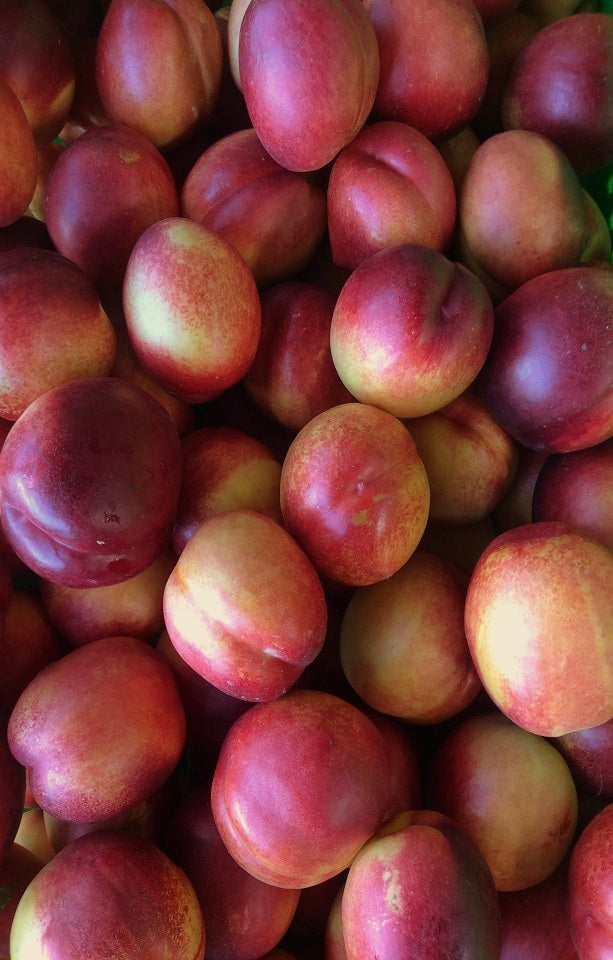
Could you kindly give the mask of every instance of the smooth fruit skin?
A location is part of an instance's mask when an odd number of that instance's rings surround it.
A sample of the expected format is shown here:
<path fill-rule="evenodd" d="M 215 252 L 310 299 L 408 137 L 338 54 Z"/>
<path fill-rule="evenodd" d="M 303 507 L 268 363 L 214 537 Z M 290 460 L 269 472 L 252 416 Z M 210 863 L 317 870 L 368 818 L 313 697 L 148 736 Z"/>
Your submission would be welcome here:
<path fill-rule="evenodd" d="M 75 95 L 75 65 L 70 41 L 63 24 L 52 9 L 53 5 L 40 0 L 3 0 L 0 27 L 0 76 L 13 90 L 19 99 L 38 147 L 43 147 L 58 136 L 67 117 Z"/>
<path fill-rule="evenodd" d="M 376 37 L 361 0 L 296 0 L 289 4 L 282 0 L 252 0 L 243 15 L 238 44 L 238 58 L 241 84 L 251 121 L 264 147 L 277 162 L 290 170 L 306 172 L 323 168 L 362 128 L 372 108 L 379 77 L 379 52 Z"/>
<path fill-rule="evenodd" d="M 613 715 L 610 720 L 591 728 L 574 731 L 552 741 L 565 758 L 579 787 L 590 795 L 613 802 Z"/>
<path fill-rule="evenodd" d="M 559 960 L 579 960 L 571 939 L 568 921 L 567 888 L 567 865 L 563 864 L 550 877 L 538 884 L 524 890 L 500 894 L 502 929 L 502 947 L 500 960 L 551 960 L 552 956 Z"/>
<path fill-rule="evenodd" d="M 613 634 L 611 628 L 610 599 L 613 594 L 613 557 L 605 546 L 560 521 L 523 524 L 497 536 L 481 554 L 469 582 L 465 610 L 465 628 L 473 660 L 489 695 L 509 718 L 529 731 L 550 738 L 610 720 L 613 698 Z"/>
<path fill-rule="evenodd" d="M 18 249 L 0 254 L 0 342 L 3 348 L 0 363 L 0 416 L 14 422 L 30 403 L 48 389 L 66 381 L 91 376 L 105 376 L 109 374 L 116 355 L 116 337 L 111 321 L 102 306 L 93 283 L 77 265 L 54 251 L 31 248 Z"/>
<path fill-rule="evenodd" d="M 532 521 L 562 521 L 578 527 L 613 551 L 613 437 L 601 443 L 584 449 L 563 454 L 550 454 L 542 465 L 536 478 L 532 500 Z"/>
<path fill-rule="evenodd" d="M 218 396 L 244 376 L 254 359 L 261 329 L 261 308 L 255 279 L 244 259 L 232 244 L 210 229 L 185 217 L 169 217 L 156 221 L 140 235 L 129 257 L 122 292 L 123 309 L 130 342 L 140 364 L 162 386 L 188 403 L 202 403 Z"/>
<path fill-rule="evenodd" d="M 327 608 L 323 587 L 311 562 L 293 537 L 276 521 L 253 510 L 236 509 L 223 512 L 204 521 L 186 544 L 165 586 L 163 604 L 166 627 L 177 652 L 196 672 L 226 694 L 250 701 L 269 700 L 279 696 L 295 683 L 305 668 L 320 652 L 324 641 L 327 621 Z"/>
<path fill-rule="evenodd" d="M 389 821 L 361 849 L 350 866 L 342 898 L 341 912 L 343 937 L 348 960 L 362 960 L 366 957 L 410 957 L 414 960 L 438 960 L 442 958 L 469 957 L 473 960 L 498 960 L 500 953 L 500 924 L 499 905 L 490 873 L 480 853 L 471 840 L 448 817 L 430 810 L 404 812 Z"/>
<path fill-rule="evenodd" d="M 330 332 L 330 347 L 334 364 L 342 381 L 353 396 L 362 403 L 374 405 L 400 418 L 419 417 L 437 410 L 457 397 L 472 383 L 485 362 L 493 335 L 494 311 L 489 294 L 479 279 L 462 265 L 419 243 L 400 243 L 385 248 L 364 259 L 353 271 L 339 293 L 333 313 Z"/>
<path fill-rule="evenodd" d="M 145 569 L 168 545 L 180 490 L 181 444 L 176 428 L 161 404 L 139 387 L 109 376 L 77 379 L 50 389 L 31 403 L 11 429 L 0 454 L 0 486 L 3 504 L 2 525 L 10 544 L 26 565 L 40 576 L 73 587 L 101 586 L 126 580 Z"/>
<path fill-rule="evenodd" d="M 288 888 L 304 888 L 322 882 L 345 871 L 364 842 L 377 830 L 388 810 L 391 793 L 389 754 L 383 737 L 361 709 L 334 695 L 315 690 L 296 689 L 275 700 L 253 706 L 234 722 L 223 743 L 212 781 L 211 804 L 216 825 L 229 852 L 243 868 L 265 882 Z"/>
<path fill-rule="evenodd" d="M 248 263 L 260 289 L 293 277 L 307 265 L 323 237 L 326 225 L 326 196 L 322 188 L 302 174 L 285 169 L 275 162 L 261 144 L 254 129 L 249 128 L 237 131 L 217 140 L 201 154 L 189 171 L 180 193 L 181 210 L 185 216 L 206 226 L 232 243 Z M 290 208 L 293 216 L 286 216 Z"/>
<path fill-rule="evenodd" d="M 609 960 L 613 955 L 613 874 L 610 866 L 613 861 L 613 803 L 609 803 L 589 821 L 577 840 L 570 859 L 568 879 L 568 897 L 570 933 L 580 960 Z"/>
<path fill-rule="evenodd" d="M 335 160 L 331 168 L 327 189 L 327 212 L 331 251 L 336 264 L 351 270 L 368 256 L 387 246 L 403 242 L 415 242 L 444 253 L 449 246 L 455 225 L 456 209 L 456 192 L 450 171 L 437 148 L 426 136 L 408 124 L 397 121 L 383 121 L 365 126 Z"/>
<path fill-rule="evenodd" d="M 207 4 L 193 0 L 114 0 L 109 4 L 98 35 L 95 76 L 103 107 L 111 120 L 137 130 L 159 148 L 166 149 L 188 139 L 203 126 L 217 101 L 221 85 L 223 54 L 221 36 L 211 10 Z"/>
<path fill-rule="evenodd" d="M 486 858 L 498 892 L 523 889 L 541 882 L 553 873 L 569 852 L 574 838 L 578 814 L 577 791 L 569 768 L 564 759 L 549 741 L 519 727 L 497 711 L 488 711 L 460 720 L 438 745 L 427 762 L 425 788 L 428 805 L 446 814 L 468 833 Z"/>
<path fill-rule="evenodd" d="M 451 136 L 469 124 L 479 105 L 486 89 L 489 69 L 489 58 L 482 21 L 472 0 L 430 0 L 427 7 L 419 0 L 406 0 L 402 4 L 392 0 L 365 0 L 365 6 L 375 30 L 380 50 L 381 68 L 374 108 L 375 116 L 381 120 L 397 120 L 409 123 L 429 138 L 435 140 Z"/>
<path fill-rule="evenodd" d="M 202 913 L 194 890 L 186 875 L 153 844 L 143 838 L 120 831 L 100 831 L 75 840 L 57 854 L 36 876 L 26 890 L 16 910 L 10 937 L 11 960 L 51 960 L 60 956 L 65 960 L 108 960 L 110 956 L 142 960 L 204 960 L 205 931 Z"/>
<path fill-rule="evenodd" d="M 531 279 L 512 292 L 495 309 L 494 335 L 488 356 L 475 384 L 487 407 L 500 425 L 525 446 L 550 453 L 565 453 L 593 446 L 606 440 L 613 431 L 613 395 L 610 372 L 610 327 L 613 296 L 613 266 L 603 265 L 553 270 Z"/>
<path fill-rule="evenodd" d="M 429 505 L 429 489 L 425 469 L 407 429 L 395 416 L 368 404 L 351 402 L 333 407 L 315 417 L 301 429 L 292 442 L 282 465 L 281 484 L 281 506 L 286 527 L 302 546 L 322 576 L 341 583 L 357 586 L 375 582 L 391 575 L 406 562 L 417 546 L 426 525 Z"/>
<path fill-rule="evenodd" d="M 240 867 L 228 852 L 215 825 L 210 806 L 210 784 L 206 781 L 191 786 L 168 821 L 163 850 L 186 874 L 194 887 L 206 919 L 207 954 L 218 960 L 251 960 L 255 957 L 262 957 L 279 943 L 287 932 L 297 907 L 301 891 L 277 887 L 258 880 Z"/>
<path fill-rule="evenodd" d="M 316 415 L 335 405 L 354 399 L 342 383 L 333 364 L 330 348 L 330 328 L 336 297 L 332 292 L 315 283 L 299 280 L 291 280 L 271 286 L 261 292 L 262 318 L 262 329 L 255 358 L 243 381 L 246 392 L 257 408 L 270 418 L 295 433 Z"/>
<path fill-rule="evenodd" d="M 100 822 L 119 816 L 147 798 L 169 778 L 178 763 L 185 744 L 186 730 L 185 715 L 173 674 L 164 659 L 144 641 L 128 637 L 107 637 L 70 652 L 40 671 L 21 694 L 9 717 L 8 740 L 13 756 L 29 770 L 29 785 L 37 805 L 58 819 L 87 823 Z"/>
<path fill-rule="evenodd" d="M 525 46 L 515 61 L 503 92 L 502 105 L 503 122 L 507 129 L 521 128 L 540 132 L 550 138 L 565 152 L 578 172 L 583 175 L 601 169 L 613 160 L 613 24 L 610 13 L 603 11 L 583 13 L 565 17 L 540 29 Z"/>
<path fill-rule="evenodd" d="M 109 124 L 86 131 L 66 147 L 56 161 L 47 179 L 44 197 L 45 222 L 56 250 L 82 268 L 102 295 L 120 299 L 124 274 L 131 251 L 140 234 L 159 219 L 177 215 L 179 211 L 178 193 L 168 163 L 152 143 L 139 131 L 120 124 Z"/>
<path fill-rule="evenodd" d="M 458 258 L 479 275 L 483 274 L 507 292 L 546 272 L 578 266 L 589 238 L 586 210 L 580 181 L 569 160 L 560 148 L 540 133 L 522 129 L 503 131 L 486 138 L 475 151 L 463 181 L 458 198 Z"/>
<path fill-rule="evenodd" d="M 346 607 L 340 632 L 340 656 L 345 675 L 362 700 L 381 713 L 402 718 L 406 723 L 427 724 L 444 721 L 467 707 L 481 688 L 468 648 L 464 631 L 464 607 L 467 577 L 454 563 L 420 548 L 413 554 L 402 568 L 390 577 L 378 583 L 356 589 Z"/>
<path fill-rule="evenodd" d="M 189 431 L 183 438 L 183 466 L 181 492 L 172 538 L 173 549 L 178 557 L 201 523 L 213 516 L 229 509 L 252 509 L 265 515 L 278 522 L 282 522 L 279 494 L 281 464 L 266 445 L 241 428 L 205 426 Z"/>
<path fill-rule="evenodd" d="M 5 227 L 13 224 L 25 215 L 35 191 L 38 172 L 37 150 L 32 132 L 20 101 L 7 82 L 0 79 L 0 117 L 2 124 L 0 131 L 0 227 Z"/>

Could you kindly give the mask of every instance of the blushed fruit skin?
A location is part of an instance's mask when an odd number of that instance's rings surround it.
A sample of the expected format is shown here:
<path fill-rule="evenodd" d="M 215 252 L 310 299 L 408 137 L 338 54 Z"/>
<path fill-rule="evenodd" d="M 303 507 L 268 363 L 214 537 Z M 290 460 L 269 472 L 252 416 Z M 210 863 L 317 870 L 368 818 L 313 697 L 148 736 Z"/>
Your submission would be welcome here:
<path fill-rule="evenodd" d="M 290 171 L 277 164 L 262 146 L 253 128 L 236 131 L 217 140 L 201 154 L 189 171 L 180 193 L 180 206 L 183 214 L 219 234 L 235 246 L 249 265 L 260 288 L 294 277 L 307 265 L 323 237 L 326 226 L 326 195 L 320 186 L 299 173 Z M 291 208 L 292 217 L 286 216 Z"/>
<path fill-rule="evenodd" d="M 216 825 L 229 852 L 244 869 L 263 881 L 287 888 L 304 888 L 322 882 L 346 869 L 363 843 L 378 829 L 388 810 L 391 794 L 389 755 L 384 738 L 365 714 L 358 708 L 336 696 L 321 691 L 296 689 L 271 702 L 256 704 L 234 722 L 223 743 L 212 781 L 211 804 Z"/>
<path fill-rule="evenodd" d="M 327 188 L 327 212 L 331 251 L 335 264 L 352 270 L 368 256 L 387 246 L 403 242 L 415 242 L 444 253 L 449 247 L 455 225 L 456 209 L 456 192 L 450 171 L 435 145 L 423 134 L 408 124 L 397 121 L 382 121 L 365 126 L 335 159 L 330 171 Z"/>
<path fill-rule="evenodd" d="M 409 956 L 415 960 L 439 960 L 443 957 L 470 957 L 476 960 L 498 960 L 500 953 L 500 915 L 497 897 L 489 869 L 475 845 L 458 826 L 442 814 L 429 810 L 406 812 L 390 820 L 361 849 L 350 866 L 342 896 L 341 913 L 343 937 L 348 960 L 379 956 L 394 957 Z"/>
<path fill-rule="evenodd" d="M 430 139 L 435 140 L 451 136 L 467 126 L 477 110 L 486 89 L 489 69 L 489 59 L 482 21 L 472 0 L 431 0 L 427 7 L 417 0 L 400 4 L 392 0 L 365 0 L 365 5 L 376 34 L 380 50 L 381 67 L 373 113 L 378 120 L 398 120 L 412 125 Z"/>
<path fill-rule="evenodd" d="M 163 606 L 166 628 L 175 649 L 195 671 L 224 693 L 253 702 L 277 698 L 296 682 L 302 672 L 321 650 L 324 641 L 327 621 L 327 607 L 323 587 L 313 565 L 293 537 L 276 521 L 253 510 L 235 509 L 217 514 L 201 524 L 185 546 L 164 588 Z"/>
<path fill-rule="evenodd" d="M 486 859 L 498 892 L 525 889 L 543 881 L 557 869 L 569 852 L 574 838 L 578 815 L 577 791 L 569 768 L 564 759 L 549 741 L 524 730 L 497 711 L 480 712 L 459 721 L 437 746 L 428 761 L 425 776 L 425 790 L 427 805 L 446 814 L 471 837 Z"/>
<path fill-rule="evenodd" d="M 19 99 L 38 147 L 45 146 L 59 134 L 66 119 L 75 93 L 75 67 L 71 45 L 63 24 L 45 0 L 4 0 L 2 7 L 2 20 L 0 24 L 0 76 L 13 90 Z"/>
<path fill-rule="evenodd" d="M 487 692 L 503 713 L 524 729 L 549 738 L 584 728 L 596 726 L 610 719 L 613 696 L 613 635 L 611 631 L 610 599 L 613 594 L 613 558 L 607 547 L 560 521 L 522 524 L 495 537 L 480 556 L 469 582 L 465 610 L 465 627 L 471 654 Z"/>
<path fill-rule="evenodd" d="M 157 790 L 172 775 L 184 748 L 186 733 L 185 715 L 173 674 L 164 659 L 144 641 L 128 637 L 108 637 L 69 652 L 39 672 L 22 693 L 9 717 L 8 740 L 13 756 L 29 770 L 29 785 L 34 799 L 42 809 L 59 819 L 86 823 L 101 822 L 123 814 Z"/>
<path fill-rule="evenodd" d="M 524 890 L 500 894 L 502 929 L 502 946 L 500 960 L 547 960 L 579 960 L 571 939 L 568 922 L 567 889 L 567 865 L 565 864 L 545 880 L 538 884 Z"/>
<path fill-rule="evenodd" d="M 330 347 L 334 364 L 342 381 L 353 396 L 362 403 L 374 405 L 400 418 L 419 417 L 435 411 L 459 396 L 474 381 L 486 359 L 494 330 L 494 311 L 489 294 L 479 279 L 462 265 L 419 243 L 400 243 L 382 249 L 363 260 L 353 271 L 339 293 L 333 313 L 330 332 Z"/>
<path fill-rule="evenodd" d="M 334 4 L 323 0 L 295 0 L 290 5 L 283 0 L 252 0 L 243 15 L 238 42 L 238 60 L 241 85 L 252 124 L 265 148 L 280 165 L 294 171 L 308 172 L 323 168 L 350 142 L 366 122 L 374 101 L 379 77 L 379 49 L 372 25 L 360 0 L 338 0 Z"/>
<path fill-rule="evenodd" d="M 11 429 L 0 452 L 0 484 L 3 530 L 16 554 L 33 571 L 44 578 L 73 587 L 101 586 L 126 580 L 145 569 L 168 545 L 180 490 L 181 444 L 177 429 L 160 403 L 138 386 L 112 377 L 77 379 L 50 389 L 31 403 Z"/>
<path fill-rule="evenodd" d="M 537 522 L 544 521 L 562 521 L 578 527 L 613 551 L 613 437 L 588 448 L 563 454 L 550 454 L 543 463 L 536 478 L 532 500 L 532 520 Z"/>
<path fill-rule="evenodd" d="M 547 136 L 565 152 L 578 173 L 585 175 L 601 169 L 613 160 L 613 23 L 610 14 L 603 12 L 576 13 L 544 26 L 529 40 L 515 61 L 503 92 L 502 103 L 502 118 L 506 129 L 520 128 L 539 132 Z"/>
<path fill-rule="evenodd" d="M 569 160 L 560 148 L 542 134 L 529 130 L 520 129 L 503 131 L 486 138 L 475 151 L 463 181 L 458 198 L 458 241 L 459 259 L 480 276 L 481 272 L 497 286 L 508 292 L 547 272 L 578 266 L 589 238 L 589 230 L 581 183 Z"/>
<path fill-rule="evenodd" d="M 297 907 L 300 891 L 276 887 L 258 880 L 241 868 L 232 858 L 225 847 L 213 820 L 210 804 L 210 785 L 208 781 L 190 786 L 168 822 L 163 850 L 188 876 L 198 897 L 206 922 L 207 953 L 216 960 L 251 960 L 254 956 L 261 957 L 277 945 L 287 932 Z"/>
<path fill-rule="evenodd" d="M 408 430 L 395 416 L 368 404 L 352 402 L 331 407 L 308 422 L 294 438 L 283 461 L 281 479 L 281 505 L 286 528 L 298 541 L 323 577 L 348 585 L 358 586 L 375 582 L 391 575 L 406 562 L 417 546 L 425 528 L 429 505 L 429 488 L 425 469 Z"/>
<path fill-rule="evenodd" d="M 581 960 L 608 960 L 613 954 L 613 878 L 611 868 L 613 857 L 613 803 L 609 803 L 590 820 L 578 838 L 573 850 L 569 864 L 568 887 L 569 922 L 571 937 Z"/>
<path fill-rule="evenodd" d="M 163 960 L 171 955 L 174 960 L 204 960 L 205 928 L 201 910 L 194 889 L 184 873 L 149 840 L 121 831 L 100 831 L 74 840 L 41 869 L 24 893 L 17 908 L 11 932 L 10 946 L 12 960 L 79 960 L 86 956 L 92 960 L 106 960 L 111 956 L 129 957 L 133 960 Z"/>
<path fill-rule="evenodd" d="M 98 35 L 95 76 L 102 105 L 112 122 L 125 124 L 138 131 L 160 149 L 166 149 L 181 143 L 201 129 L 216 104 L 221 87 L 223 52 L 221 36 L 211 9 L 204 3 L 193 0 L 111 0 Z"/>
<path fill-rule="evenodd" d="M 240 428 L 206 426 L 188 431 L 182 440 L 183 452 L 183 469 L 180 499 L 172 535 L 172 545 L 178 557 L 201 523 L 213 516 L 228 509 L 252 509 L 282 523 L 279 491 L 281 464 L 266 445 Z"/>
<path fill-rule="evenodd" d="M 613 802 L 613 716 L 611 719 L 594 727 L 574 731 L 552 741 L 565 758 L 579 787 L 589 794 Z"/>
<path fill-rule="evenodd" d="M 360 697 L 374 709 L 413 724 L 436 723 L 447 719 L 467 707 L 482 688 L 470 656 L 464 631 L 464 608 L 467 576 L 451 562 L 419 548 L 402 568 L 386 580 L 355 590 L 346 607 L 340 634 L 340 655 L 344 673 Z"/>
<path fill-rule="evenodd" d="M 430 520 L 464 524 L 484 520 L 489 516 L 513 485 L 518 469 L 518 445 L 493 417 L 474 388 L 470 387 L 448 404 L 423 417 L 409 419 L 405 422 L 415 441 L 419 453 L 425 465 L 430 487 Z"/>
<path fill-rule="evenodd" d="M 152 143 L 140 132 L 124 125 L 108 124 L 85 132 L 66 147 L 56 161 L 47 179 L 44 197 L 44 213 L 46 225 L 56 250 L 82 268 L 101 294 L 120 298 L 125 269 L 134 244 L 143 231 L 160 219 L 177 215 L 179 211 L 178 194 L 168 163 Z"/>
<path fill-rule="evenodd" d="M 139 236 L 129 257 L 122 292 L 123 309 L 131 345 L 140 364 L 158 383 L 188 403 L 203 403 L 219 395 L 242 379 L 253 361 L 257 348 L 261 326 L 261 308 L 255 279 L 244 259 L 231 243 L 208 228 L 185 217 L 169 217 L 156 221 Z"/>
<path fill-rule="evenodd" d="M 2 347 L 0 366 L 0 416 L 14 422 L 30 403 L 48 389 L 69 380 L 90 376 L 106 376 L 110 371 L 116 355 L 116 337 L 111 321 L 102 306 L 93 283 L 76 264 L 51 250 L 24 248 L 0 253 L 0 340 Z"/>
<path fill-rule="evenodd" d="M 315 283 L 302 280 L 291 280 L 270 286 L 261 292 L 262 328 L 255 359 L 243 380 L 245 391 L 259 410 L 294 433 L 301 429 L 309 420 L 329 407 L 354 400 L 340 379 L 333 363 L 330 348 L 330 328 L 336 297 L 332 292 Z"/>
<path fill-rule="evenodd" d="M 35 191 L 38 173 L 38 163 L 36 147 L 32 132 L 20 101 L 7 82 L 0 80 L 0 116 L 2 120 L 2 126 L 0 130 L 0 228 L 12 225 L 26 213 Z"/>
<path fill-rule="evenodd" d="M 554 270 L 529 280 L 514 291 L 496 307 L 494 333 L 489 353 L 475 384 L 489 410 L 502 427 L 524 446 L 549 453 L 564 453 L 591 447 L 608 439 L 613 431 L 613 394 L 611 388 L 609 349 L 611 306 L 613 299 L 613 266 L 603 265 Z"/>

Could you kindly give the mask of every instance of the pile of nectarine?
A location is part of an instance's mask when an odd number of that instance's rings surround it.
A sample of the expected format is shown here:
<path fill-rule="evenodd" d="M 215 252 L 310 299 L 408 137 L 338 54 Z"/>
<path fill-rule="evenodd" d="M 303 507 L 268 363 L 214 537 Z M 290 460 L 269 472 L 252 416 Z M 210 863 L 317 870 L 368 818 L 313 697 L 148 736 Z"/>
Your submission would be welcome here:
<path fill-rule="evenodd" d="M 613 947 L 613 8 L 596 0 L 3 0 L 0 4 L 0 960 L 612 960 Z"/>

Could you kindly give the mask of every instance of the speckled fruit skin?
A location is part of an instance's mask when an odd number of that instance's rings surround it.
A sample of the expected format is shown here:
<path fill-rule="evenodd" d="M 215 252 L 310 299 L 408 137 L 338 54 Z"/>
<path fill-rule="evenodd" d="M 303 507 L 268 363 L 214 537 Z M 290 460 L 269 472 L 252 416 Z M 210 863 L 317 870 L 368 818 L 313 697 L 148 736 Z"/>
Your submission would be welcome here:
<path fill-rule="evenodd" d="M 351 402 L 333 407 L 315 417 L 301 429 L 289 447 L 282 466 L 280 496 L 286 529 L 296 538 L 321 574 L 333 581 L 356 586 L 372 583 L 390 576 L 406 562 L 419 543 L 427 521 L 430 495 L 426 472 L 409 431 L 395 416 L 366 403 Z"/>
<path fill-rule="evenodd" d="M 74 840 L 41 869 L 26 890 L 16 910 L 10 942 L 12 960 L 81 960 L 85 955 L 92 960 L 108 960 L 110 956 L 129 957 L 133 960 L 163 960 L 171 955 L 174 960 L 204 960 L 205 928 L 201 910 L 194 890 L 186 875 L 153 844 L 143 838 L 120 831 L 100 831 Z"/>
<path fill-rule="evenodd" d="M 470 957 L 476 960 L 498 960 L 500 953 L 500 917 L 497 896 L 488 867 L 473 842 L 447 817 L 435 811 L 422 810 L 403 813 L 390 820 L 364 845 L 350 866 L 342 897 L 341 912 L 343 937 L 348 960 L 362 960 L 366 957 L 410 957 L 414 960 L 439 960 L 444 957 Z"/>
<path fill-rule="evenodd" d="M 367 119 L 374 101 L 379 77 L 379 51 L 373 27 L 360 0 L 308 0 L 295 0 L 290 5 L 283 0 L 252 0 L 243 15 L 238 44 L 238 63 L 242 88 L 251 121 L 264 147 L 279 164 L 290 170 L 307 172 L 323 168 L 357 134 Z"/>
<path fill-rule="evenodd" d="M 175 554 L 179 555 L 200 524 L 211 517 L 228 509 L 247 508 L 264 514 L 282 523 L 279 492 L 281 464 L 266 445 L 240 428 L 205 426 L 188 432 L 183 439 L 183 466 L 181 490 L 176 519 L 171 539 Z"/>
<path fill-rule="evenodd" d="M 532 279 L 550 271 L 578 266 L 591 234 L 580 180 L 563 151 L 542 134 L 523 129 L 504 131 L 487 137 L 479 146 L 471 159 L 458 196 L 458 258 L 479 275 L 483 275 L 507 293 Z"/>
<path fill-rule="evenodd" d="M 374 106 L 376 118 L 397 120 L 410 124 L 433 140 L 450 137 L 469 124 L 481 101 L 487 85 L 489 61 L 483 23 L 472 0 L 435 0 L 426 7 L 417 0 L 401 3 L 391 0 L 365 0 L 365 6 L 375 30 L 380 50 L 381 74 Z"/>
<path fill-rule="evenodd" d="M 269 700 L 282 694 L 295 683 L 303 671 L 321 651 L 327 626 L 327 606 L 322 584 L 311 562 L 293 537 L 276 521 L 253 510 L 237 509 L 223 512 L 204 521 L 186 544 L 166 584 L 163 601 L 166 629 L 177 652 L 200 675 L 226 694 L 250 701 Z"/>
<path fill-rule="evenodd" d="M 363 712 L 337 696 L 314 690 L 294 690 L 273 701 L 255 705 L 235 722 L 224 740 L 212 781 L 211 804 L 216 825 L 229 852 L 243 868 L 262 881 L 289 888 L 310 887 L 346 870 L 363 843 L 379 828 L 387 811 L 391 796 L 389 757 L 383 736 Z"/>
<path fill-rule="evenodd" d="M 377 406 L 398 417 L 405 418 L 422 416 L 437 410 L 457 397 L 472 383 L 486 360 L 494 329 L 494 311 L 489 294 L 479 279 L 462 265 L 419 243 L 400 243 L 385 248 L 364 259 L 353 271 L 340 291 L 333 313 L 330 332 L 330 346 L 334 364 L 343 383 L 358 401 Z"/>
<path fill-rule="evenodd" d="M 12 548 L 26 566 L 43 578 L 77 588 L 120 583 L 145 569 L 168 545 L 180 490 L 181 468 L 181 445 L 177 429 L 160 403 L 138 386 L 109 376 L 74 380 L 49 389 L 30 404 L 10 430 L 0 453 L 0 488 L 3 530 Z"/>
<path fill-rule="evenodd" d="M 183 750 L 186 733 L 185 715 L 173 674 L 164 659 L 144 641 L 128 637 L 109 637 L 72 651 L 39 672 L 22 693 L 9 718 L 8 739 L 13 756 L 29 770 L 29 786 L 38 805 L 56 818 L 78 822 L 103 822 L 126 812 L 157 790 L 174 771 Z"/>
<path fill-rule="evenodd" d="M 508 717 L 527 730 L 549 738 L 609 721 L 613 699 L 613 635 L 611 629 L 610 599 L 613 594 L 613 557 L 605 546 L 562 522 L 540 522 L 520 525 L 496 537 L 480 555 L 469 583 L 465 611 L 465 626 L 471 654 L 486 689 L 492 699 Z"/>
<path fill-rule="evenodd" d="M 611 869 L 613 858 L 613 803 L 609 803 L 589 821 L 574 846 L 569 866 L 568 886 L 569 925 L 572 939 L 581 960 L 608 960 L 613 954 L 613 877 Z"/>
<path fill-rule="evenodd" d="M 143 368 L 165 388 L 189 403 L 201 403 L 218 396 L 244 376 L 254 359 L 261 329 L 261 308 L 255 279 L 244 259 L 230 243 L 203 225 L 183 217 L 171 217 L 157 221 L 140 235 L 128 260 L 122 295 L 124 314 L 132 348 Z"/>

